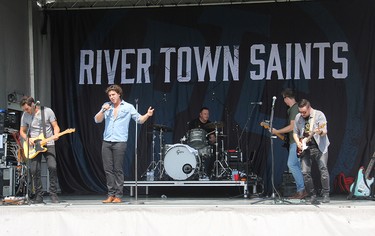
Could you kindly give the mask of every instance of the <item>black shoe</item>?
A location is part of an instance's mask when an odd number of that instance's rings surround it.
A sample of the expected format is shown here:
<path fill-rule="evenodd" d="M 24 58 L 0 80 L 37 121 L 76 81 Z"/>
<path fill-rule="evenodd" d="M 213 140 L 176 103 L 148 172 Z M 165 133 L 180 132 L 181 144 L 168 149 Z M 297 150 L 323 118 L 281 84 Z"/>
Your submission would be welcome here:
<path fill-rule="evenodd" d="M 31 200 L 31 204 L 39 204 L 44 203 L 43 200 L 43 198 L 41 197 L 36 197 L 36 198 Z"/>
<path fill-rule="evenodd" d="M 58 198 L 57 194 L 51 194 L 50 196 L 52 204 L 53 203 L 59 203 L 60 202 Z"/>

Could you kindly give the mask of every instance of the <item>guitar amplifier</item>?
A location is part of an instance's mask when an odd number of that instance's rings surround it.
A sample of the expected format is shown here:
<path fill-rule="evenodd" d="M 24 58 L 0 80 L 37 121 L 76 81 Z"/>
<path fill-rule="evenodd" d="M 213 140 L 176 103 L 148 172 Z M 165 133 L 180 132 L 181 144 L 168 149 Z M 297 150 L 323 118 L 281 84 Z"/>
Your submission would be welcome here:
<path fill-rule="evenodd" d="M 227 163 L 228 162 L 243 162 L 242 152 L 234 150 L 227 150 L 225 153 Z"/>
<path fill-rule="evenodd" d="M 295 184 L 295 181 L 293 175 L 287 171 L 286 170 L 283 174 L 282 179 L 282 183 L 285 184 Z"/>
<path fill-rule="evenodd" d="M 16 171 L 16 167 L 10 167 L 8 168 L 1 168 L 0 171 L 0 195 L 4 197 L 7 196 L 11 196 L 15 194 L 15 189 Z"/>

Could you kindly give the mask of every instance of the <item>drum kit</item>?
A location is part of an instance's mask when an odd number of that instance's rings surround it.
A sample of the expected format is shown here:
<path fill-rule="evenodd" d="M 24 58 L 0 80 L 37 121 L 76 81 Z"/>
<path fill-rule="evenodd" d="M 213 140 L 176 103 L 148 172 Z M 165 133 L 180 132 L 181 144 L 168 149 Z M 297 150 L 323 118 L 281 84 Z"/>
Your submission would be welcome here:
<path fill-rule="evenodd" d="M 180 143 L 174 144 L 165 144 L 163 140 L 163 136 L 165 132 L 172 132 L 172 129 L 164 125 L 158 124 L 153 124 L 152 155 L 152 160 L 147 169 L 147 173 L 158 174 L 155 177 L 156 180 L 165 180 L 169 179 L 178 180 L 193 180 L 197 179 L 202 180 L 208 180 L 230 178 L 232 171 L 225 159 L 221 154 L 224 153 L 224 142 L 222 129 L 224 125 L 222 122 L 212 122 L 214 123 L 209 123 L 204 126 L 205 129 L 199 128 L 191 129 L 180 139 Z M 155 141 L 157 131 L 159 136 L 159 146 L 160 150 L 159 155 L 159 160 L 155 162 Z M 211 158 L 215 159 L 211 176 L 208 176 L 209 171 L 205 169 L 210 167 L 204 164 L 209 162 Z M 214 136 L 214 141 L 210 142 L 210 136 Z M 206 130 L 212 130 L 211 132 L 207 132 Z M 222 143 L 219 145 L 219 140 Z"/>

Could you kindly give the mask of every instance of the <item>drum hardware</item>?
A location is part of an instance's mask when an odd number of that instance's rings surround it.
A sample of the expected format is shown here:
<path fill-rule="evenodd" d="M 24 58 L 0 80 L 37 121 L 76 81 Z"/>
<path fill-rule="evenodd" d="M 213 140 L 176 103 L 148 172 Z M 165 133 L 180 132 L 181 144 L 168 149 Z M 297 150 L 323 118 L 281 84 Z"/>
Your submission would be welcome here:
<path fill-rule="evenodd" d="M 223 128 L 224 126 L 223 122 L 218 122 L 214 121 L 216 122 L 207 123 L 204 127 L 206 129 L 214 129 Z"/>
<path fill-rule="evenodd" d="M 147 166 L 146 172 L 140 177 L 144 177 L 147 173 L 147 181 L 148 179 L 150 174 L 154 175 L 157 164 L 155 160 L 155 140 L 156 136 L 155 131 L 156 133 L 155 129 L 153 129 L 152 134 L 152 160 L 148 167 Z"/>
<path fill-rule="evenodd" d="M 219 160 L 219 145 L 218 138 L 222 136 L 222 132 L 219 132 L 218 128 L 223 128 L 224 126 L 222 122 L 214 122 L 205 125 L 205 128 L 209 128 L 210 129 L 214 128 L 214 131 L 210 132 L 211 134 L 215 132 L 215 144 L 214 142 L 215 149 L 215 153 L 214 172 L 215 178 L 222 178 L 225 173 L 231 175 L 231 171 L 232 171 L 229 166 L 226 162 L 226 160 L 223 161 L 223 162 Z M 220 140 L 222 141 L 221 149 L 222 148 L 221 152 L 224 153 L 224 140 Z"/>
<path fill-rule="evenodd" d="M 152 150 L 153 148 L 152 155 L 152 160 L 147 169 L 147 172 L 152 172 L 155 174 L 158 170 L 159 172 L 159 179 L 161 179 L 163 175 L 164 171 L 163 154 L 164 150 L 163 143 L 163 133 L 166 132 L 170 132 L 173 130 L 172 129 L 164 125 L 160 124 L 155 124 L 153 125 L 153 129 Z M 155 149 L 155 140 L 156 136 L 155 132 L 159 130 L 159 148 L 160 146 L 159 153 L 159 159 L 157 163 L 155 160 L 155 154 L 156 156 Z"/>

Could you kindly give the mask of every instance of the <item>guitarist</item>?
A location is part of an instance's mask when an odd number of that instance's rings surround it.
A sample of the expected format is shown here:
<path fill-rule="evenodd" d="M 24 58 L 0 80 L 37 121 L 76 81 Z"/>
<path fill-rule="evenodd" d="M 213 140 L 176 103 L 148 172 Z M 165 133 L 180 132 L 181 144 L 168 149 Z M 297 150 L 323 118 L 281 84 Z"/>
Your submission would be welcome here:
<path fill-rule="evenodd" d="M 295 117 L 298 113 L 298 108 L 297 103 L 295 98 L 295 94 L 293 90 L 289 88 L 287 88 L 282 91 L 282 94 L 285 104 L 289 107 L 287 111 L 288 117 L 288 121 L 289 125 L 278 130 L 273 128 L 272 133 L 275 134 L 284 134 L 288 133 L 289 139 L 289 152 L 287 164 L 289 169 L 293 176 L 296 184 L 296 193 L 289 198 L 294 199 L 303 199 L 308 195 L 305 189 L 304 181 L 301 168 L 300 162 L 297 156 L 297 145 L 293 138 L 293 130 L 295 121 Z"/>
<path fill-rule="evenodd" d="M 49 172 L 49 180 L 50 182 L 49 191 L 52 203 L 58 203 L 59 201 L 57 194 L 57 174 L 56 165 L 57 167 L 56 158 L 55 145 L 54 141 L 58 139 L 57 133 L 61 132 L 55 115 L 52 109 L 45 106 L 43 110 L 39 105 L 39 102 L 35 103 L 34 98 L 29 96 L 24 96 L 20 102 L 20 106 L 24 112 L 21 118 L 20 131 L 20 135 L 25 143 L 28 139 L 30 149 L 34 148 L 34 142 L 39 135 L 43 134 L 45 129 L 44 139 L 56 135 L 56 138 L 47 143 L 47 152 L 40 152 L 37 156 L 32 159 L 29 159 L 30 163 L 30 171 L 32 184 L 30 185 L 35 192 L 35 196 L 32 200 L 33 203 L 43 203 L 43 197 L 41 175 L 41 160 L 43 155 L 46 160 Z M 42 111 L 44 111 L 44 115 L 42 115 Z M 43 122 L 42 117 L 44 117 L 44 122 Z"/>
<path fill-rule="evenodd" d="M 311 204 L 317 204 L 317 197 L 311 174 L 311 169 L 312 161 L 316 162 L 319 168 L 322 187 L 323 203 L 329 203 L 330 199 L 329 195 L 330 191 L 330 185 L 329 174 L 327 166 L 328 156 L 328 147 L 330 143 L 327 134 L 327 121 L 323 112 L 312 108 L 309 101 L 303 98 L 298 104 L 299 113 L 295 118 L 293 137 L 296 143 L 298 149 L 303 150 L 301 138 L 308 137 L 307 147 L 300 155 L 303 175 L 307 192 L 311 195 Z"/>

